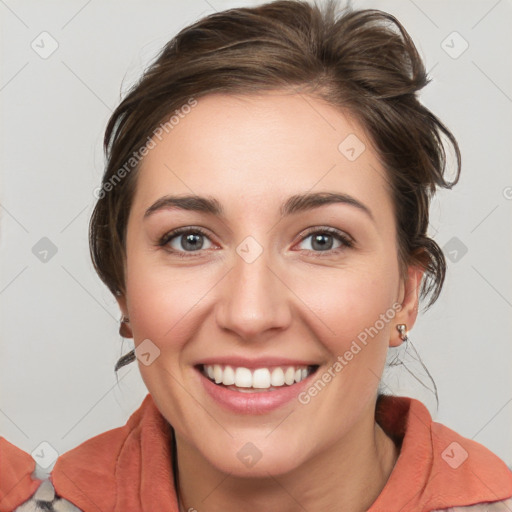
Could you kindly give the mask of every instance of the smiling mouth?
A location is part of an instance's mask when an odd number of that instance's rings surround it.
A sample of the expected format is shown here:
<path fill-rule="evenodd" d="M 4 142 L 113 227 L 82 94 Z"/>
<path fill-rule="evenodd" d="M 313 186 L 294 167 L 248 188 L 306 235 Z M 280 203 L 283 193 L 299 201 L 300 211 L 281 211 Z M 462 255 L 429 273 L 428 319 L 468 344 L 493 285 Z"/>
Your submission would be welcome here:
<path fill-rule="evenodd" d="M 319 366 L 315 365 L 260 367 L 262 368 L 252 369 L 227 365 L 213 364 L 215 365 L 199 365 L 198 370 L 209 380 L 219 386 L 236 391 L 244 393 L 252 393 L 273 391 L 292 386 L 302 381 L 315 373 Z"/>

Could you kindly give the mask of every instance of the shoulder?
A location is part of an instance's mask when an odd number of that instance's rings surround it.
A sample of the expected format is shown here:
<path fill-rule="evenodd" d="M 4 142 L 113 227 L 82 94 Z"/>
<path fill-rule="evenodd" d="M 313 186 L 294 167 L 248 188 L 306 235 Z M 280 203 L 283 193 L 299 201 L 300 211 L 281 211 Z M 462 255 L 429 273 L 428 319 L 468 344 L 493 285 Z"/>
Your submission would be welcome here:
<path fill-rule="evenodd" d="M 64 497 L 83 508 L 91 507 L 91 503 L 96 504 L 101 503 L 100 510 L 113 510 L 115 503 L 115 492 L 117 485 L 117 470 L 121 454 L 124 450 L 126 443 L 130 444 L 131 434 L 134 426 L 129 422 L 125 425 L 99 434 L 87 440 L 63 454 L 58 458 L 52 470 L 50 478 L 58 496 Z"/>
<path fill-rule="evenodd" d="M 35 463 L 33 459 L 29 454 L 12 444 L 3 437 L 0 437 L 0 461 L 1 467 L 0 490 L 0 512 L 9 512 L 33 494 L 40 484 L 40 480 L 33 477 L 33 472 L 35 467 Z"/>
<path fill-rule="evenodd" d="M 490 502 L 482 503 L 466 506 L 457 507 L 453 507 L 446 509 L 438 509 L 431 512 L 510 512 L 512 509 L 512 497 L 507 499 L 494 502 Z"/>
<path fill-rule="evenodd" d="M 85 441 L 80 445 L 61 455 L 57 460 L 49 477 L 58 496 L 65 498 L 83 510 L 128 510 L 128 504 L 145 502 L 150 503 L 155 500 L 156 481 L 160 478 L 165 489 L 157 492 L 158 496 L 173 493 L 168 484 L 172 481 L 170 477 L 169 436 L 170 426 L 162 416 L 149 393 L 140 406 L 130 417 L 125 425 L 102 433 Z M 152 474 L 152 480 L 147 482 L 143 475 Z M 150 510 L 159 508 L 149 506 Z"/>
<path fill-rule="evenodd" d="M 59 456 L 51 473 L 44 481 L 36 477 L 36 462 L 32 456 L 9 442 L 0 436 L 0 512 L 50 511 L 59 512 L 76 511 L 81 510 L 74 505 L 77 492 L 72 485 L 73 480 L 86 484 L 92 495 L 102 494 L 100 501 L 106 505 L 105 510 L 110 510 L 112 492 L 104 493 L 105 489 L 115 489 L 115 475 L 119 457 L 122 452 L 134 452 L 134 442 L 138 437 L 142 422 L 152 404 L 149 394 L 138 409 L 132 414 L 125 425 L 99 434 L 85 441 L 80 445 Z M 77 505 L 83 508 L 83 504 L 78 500 Z"/>
<path fill-rule="evenodd" d="M 503 460 L 486 447 L 474 440 L 465 437 L 443 424 L 436 422 L 431 423 L 432 460 L 429 487 L 425 494 L 425 502 L 432 506 L 431 510 L 445 510 L 449 512 L 490 512 L 512 511 L 512 473 Z M 451 502 L 452 508 L 445 506 Z M 445 497 L 440 499 L 440 494 Z"/>
<path fill-rule="evenodd" d="M 420 401 L 405 397 L 383 397 L 379 403 L 377 413 L 378 420 L 390 437 L 400 442 L 400 454 L 391 475 L 376 504 L 375 510 L 389 510 L 395 508 L 399 498 L 403 511 L 442 512 L 499 512 L 512 510 L 510 503 L 512 495 L 512 472 L 501 459 L 487 448 L 474 440 L 466 438 L 443 424 L 433 421 L 429 411 Z"/>
<path fill-rule="evenodd" d="M 52 472 L 52 481 L 59 492 L 59 481 L 64 469 L 71 479 L 74 474 L 87 473 L 89 478 L 93 478 L 104 485 L 108 481 L 113 479 L 120 454 L 125 451 L 128 444 L 128 449 L 140 439 L 140 432 L 148 418 L 148 412 L 152 412 L 151 405 L 153 404 L 151 396 L 147 395 L 140 407 L 131 415 L 125 425 L 101 433 L 86 440 L 82 443 L 63 454 L 58 458 Z"/>
<path fill-rule="evenodd" d="M 73 504 L 56 496 L 52 483 L 48 480 L 42 480 L 34 477 L 35 461 L 29 454 L 9 442 L 4 438 L 0 436 L 0 457 L 1 467 L 0 490 L 0 512 L 81 512 Z"/>

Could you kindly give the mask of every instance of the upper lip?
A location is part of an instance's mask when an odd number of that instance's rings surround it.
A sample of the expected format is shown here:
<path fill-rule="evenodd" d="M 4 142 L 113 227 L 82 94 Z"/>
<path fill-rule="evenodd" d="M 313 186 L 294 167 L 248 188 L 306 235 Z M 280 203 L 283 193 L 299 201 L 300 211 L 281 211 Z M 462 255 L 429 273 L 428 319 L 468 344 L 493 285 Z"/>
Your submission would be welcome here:
<path fill-rule="evenodd" d="M 214 365 L 228 365 L 234 367 L 243 367 L 251 369 L 274 367 L 305 366 L 318 366 L 319 363 L 311 360 L 301 359 L 294 359 L 283 357 L 265 357 L 251 358 L 236 356 L 219 357 L 206 358 L 198 362 L 195 366 Z"/>

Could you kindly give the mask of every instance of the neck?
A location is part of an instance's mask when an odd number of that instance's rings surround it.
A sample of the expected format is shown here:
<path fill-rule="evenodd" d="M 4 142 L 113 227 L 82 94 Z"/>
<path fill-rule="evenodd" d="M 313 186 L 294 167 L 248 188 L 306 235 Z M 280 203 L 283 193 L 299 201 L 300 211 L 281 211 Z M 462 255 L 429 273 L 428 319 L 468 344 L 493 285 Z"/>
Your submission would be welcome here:
<path fill-rule="evenodd" d="M 202 512 L 228 512 L 242 510 L 249 512 L 264 510 L 271 512 L 294 512 L 299 507 L 305 510 L 314 510 L 356 512 L 366 511 L 376 499 L 386 484 L 400 451 L 370 415 L 363 423 L 357 424 L 345 438 L 312 458 L 307 463 L 286 474 L 253 479 L 241 478 L 221 472 L 197 454 L 190 453 L 184 443 L 177 439 L 178 454 L 180 512 L 195 510 Z"/>

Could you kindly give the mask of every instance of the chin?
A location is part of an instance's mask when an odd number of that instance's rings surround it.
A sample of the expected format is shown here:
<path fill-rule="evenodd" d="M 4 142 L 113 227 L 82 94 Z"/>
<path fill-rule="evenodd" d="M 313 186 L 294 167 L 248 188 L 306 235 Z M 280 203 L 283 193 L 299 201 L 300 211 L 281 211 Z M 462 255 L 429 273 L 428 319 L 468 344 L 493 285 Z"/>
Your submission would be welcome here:
<path fill-rule="evenodd" d="M 238 432 L 235 438 L 226 439 L 227 435 L 221 439 L 209 438 L 205 443 L 204 432 L 202 439 L 196 445 L 200 457 L 206 460 L 219 471 L 235 477 L 246 478 L 267 478 L 271 475 L 276 476 L 292 472 L 302 465 L 307 461 L 309 452 L 305 445 L 307 441 L 304 434 L 299 432 L 294 436 L 282 432 L 273 438 L 274 434 L 269 427 L 243 436 Z"/>
<path fill-rule="evenodd" d="M 259 450 L 253 445 L 244 445 L 240 450 L 225 451 L 221 454 L 207 454 L 210 463 L 219 471 L 238 478 L 265 478 L 282 475 L 292 472 L 301 466 L 305 461 L 298 454 L 291 450 L 274 447 L 274 449 L 266 448 Z"/>

